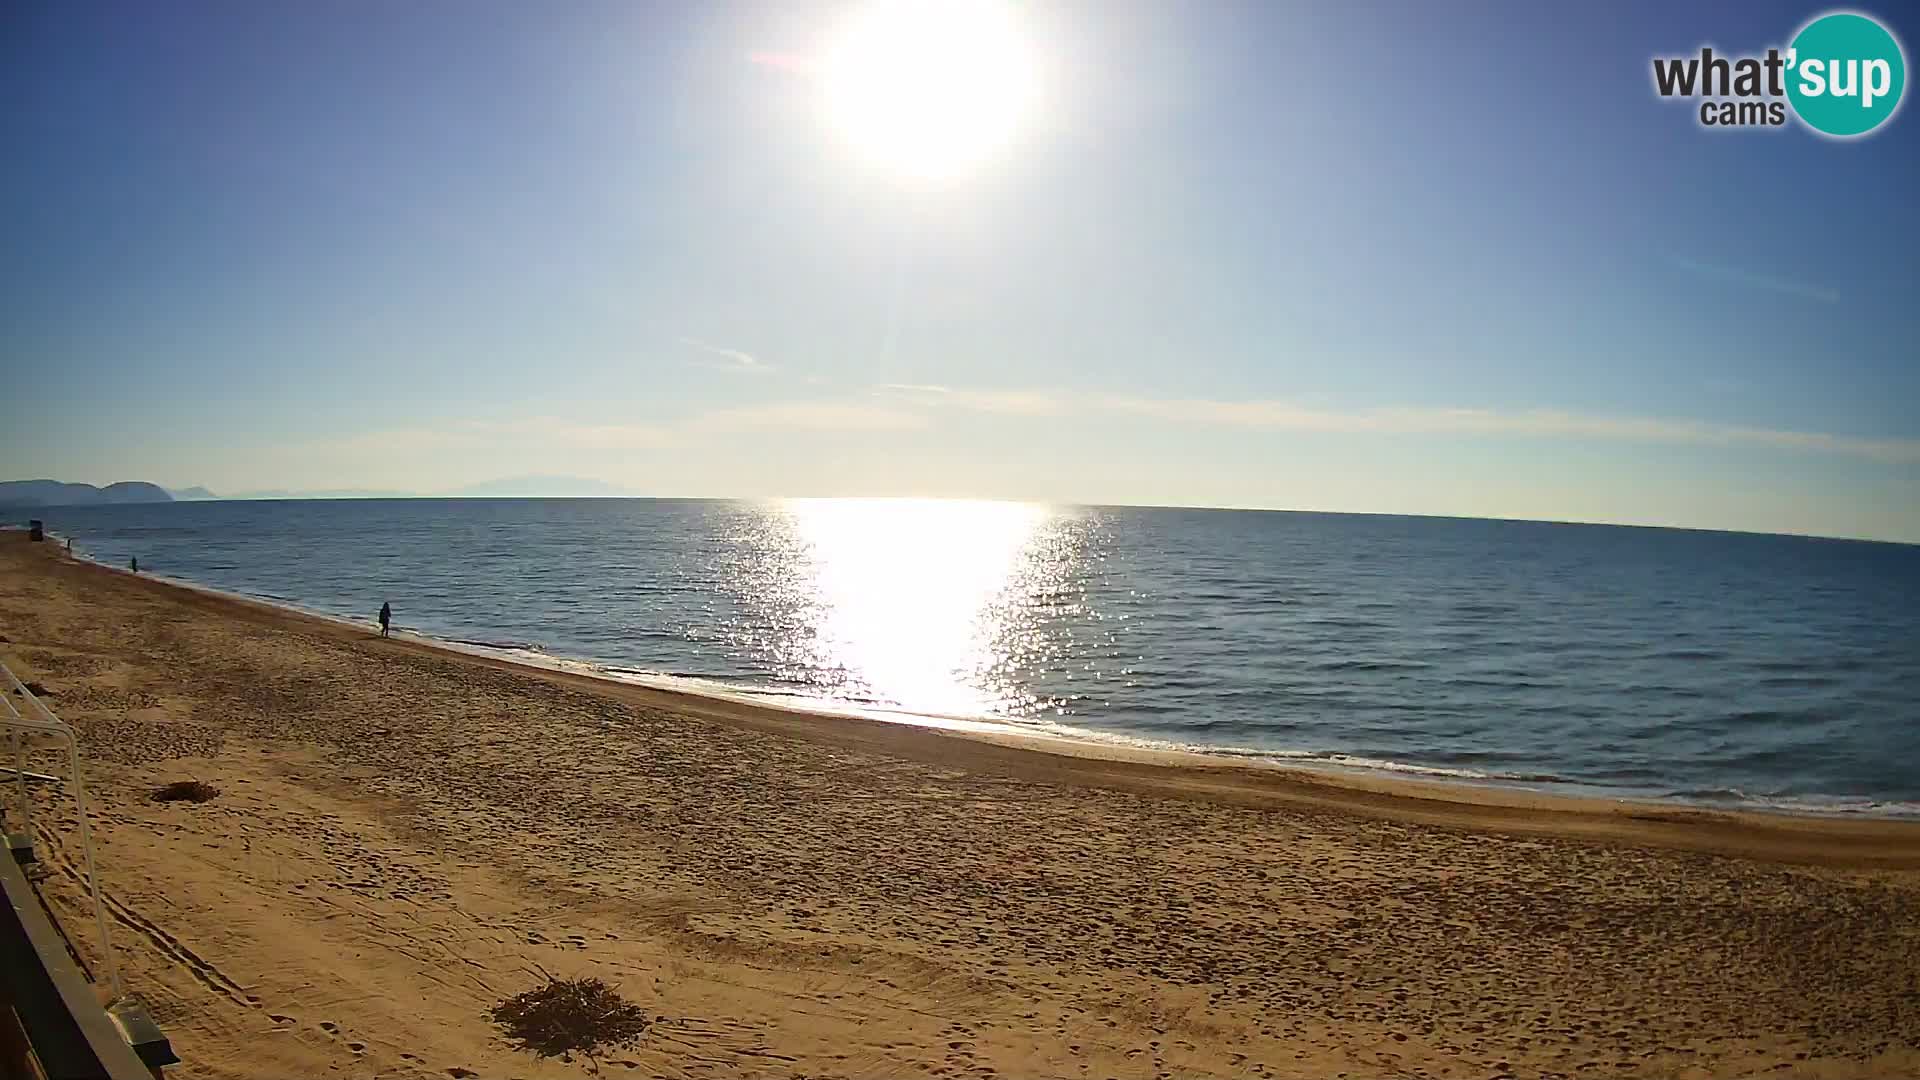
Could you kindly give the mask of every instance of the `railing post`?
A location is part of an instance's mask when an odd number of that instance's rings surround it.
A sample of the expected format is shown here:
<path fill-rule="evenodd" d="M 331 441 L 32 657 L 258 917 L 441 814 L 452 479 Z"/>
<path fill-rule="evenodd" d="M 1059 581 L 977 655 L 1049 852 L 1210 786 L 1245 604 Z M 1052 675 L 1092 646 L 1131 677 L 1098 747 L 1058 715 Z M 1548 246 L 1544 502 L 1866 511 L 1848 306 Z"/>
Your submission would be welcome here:
<path fill-rule="evenodd" d="M 113 1001 L 121 998 L 124 992 L 111 939 L 110 927 L 96 873 L 96 868 L 76 731 L 62 721 L 4 665 L 0 665 L 13 689 L 42 717 L 40 721 L 26 720 L 7 702 L 16 741 L 22 739 L 24 731 L 41 730 L 65 739 L 69 747 L 70 775 L 69 781 L 72 785 L 88 890 L 91 898 L 100 945 L 101 961 L 105 968 Z M 24 785 L 25 778 L 23 770 L 19 781 Z"/>
<path fill-rule="evenodd" d="M 77 738 L 71 738 L 69 742 L 71 766 L 71 775 L 88 887 L 92 898 L 95 920 L 101 945 L 102 962 L 105 967 L 111 992 L 111 999 L 116 1001 L 125 996 L 113 947 L 104 903 L 96 876 L 95 861 L 83 781 L 81 774 Z"/>
<path fill-rule="evenodd" d="M 30 797 L 27 785 L 27 773 L 25 767 L 25 734 L 20 727 L 8 724 L 12 744 L 17 796 L 21 821 L 19 833 L 8 832 L 6 836 L 9 850 L 9 856 L 21 861 L 30 861 L 34 854 L 35 839 L 33 829 Z M 0 704 L 5 704 L 7 716 L 16 723 L 23 719 L 5 694 L 4 689 L 0 689 Z"/>

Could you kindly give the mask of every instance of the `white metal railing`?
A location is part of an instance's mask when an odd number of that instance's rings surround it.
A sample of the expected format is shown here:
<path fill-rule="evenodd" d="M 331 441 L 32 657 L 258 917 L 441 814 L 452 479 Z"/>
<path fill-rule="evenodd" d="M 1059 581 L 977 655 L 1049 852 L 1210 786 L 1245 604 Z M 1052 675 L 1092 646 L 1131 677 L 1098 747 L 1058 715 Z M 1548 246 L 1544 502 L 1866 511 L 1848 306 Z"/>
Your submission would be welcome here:
<path fill-rule="evenodd" d="M 31 843 L 33 832 L 30 797 L 27 788 L 28 774 L 25 767 L 25 743 L 31 733 L 48 735 L 66 742 L 70 771 L 67 781 L 72 787 L 87 887 L 91 899 L 100 945 L 100 959 L 111 993 L 111 1001 L 123 998 L 124 992 L 110 934 L 109 923 L 96 876 L 96 866 L 78 747 L 78 736 L 74 729 L 56 716 L 4 663 L 0 667 L 8 686 L 0 688 L 0 725 L 8 729 L 11 736 L 15 777 L 23 829 Z M 23 716 L 12 702 L 17 695 L 37 717 Z"/>

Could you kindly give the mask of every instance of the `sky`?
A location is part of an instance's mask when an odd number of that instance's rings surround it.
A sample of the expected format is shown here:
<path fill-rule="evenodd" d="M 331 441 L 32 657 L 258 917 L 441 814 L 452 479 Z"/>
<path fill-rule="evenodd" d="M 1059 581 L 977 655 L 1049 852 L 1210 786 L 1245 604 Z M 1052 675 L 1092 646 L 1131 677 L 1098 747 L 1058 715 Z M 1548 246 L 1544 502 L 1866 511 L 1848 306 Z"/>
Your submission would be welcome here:
<path fill-rule="evenodd" d="M 359 488 L 434 493 L 521 475 L 566 475 L 652 496 L 917 495 L 1516 517 L 1794 532 L 1920 542 L 1919 116 L 1909 107 L 1871 137 L 1839 143 L 1798 128 L 1714 132 L 1652 90 L 1651 57 L 1783 46 L 1821 5 L 1026 2 L 1001 5 L 1028 92 L 1002 143 L 957 171 L 929 177 L 849 134 L 831 60 L 862 3 L 337 2 L 322 5 L 23 3 L 0 24 L 0 387 L 0 476 L 204 485 L 218 492 Z M 1895 34 L 1920 34 L 1910 9 L 1886 8 Z"/>

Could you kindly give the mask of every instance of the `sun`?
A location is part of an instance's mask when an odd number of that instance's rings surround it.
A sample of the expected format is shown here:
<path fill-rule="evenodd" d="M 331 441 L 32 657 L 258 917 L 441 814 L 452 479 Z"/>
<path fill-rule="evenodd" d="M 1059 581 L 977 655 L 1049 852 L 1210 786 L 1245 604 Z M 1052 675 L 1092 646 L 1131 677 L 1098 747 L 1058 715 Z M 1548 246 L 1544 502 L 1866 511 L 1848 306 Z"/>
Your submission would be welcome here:
<path fill-rule="evenodd" d="M 874 0 L 854 12 L 831 42 L 824 59 L 821 82 L 827 118 L 855 156 L 867 164 L 920 180 L 945 181 L 975 170 L 1007 149 L 1021 129 L 1035 91 L 1033 56 L 1015 11 L 1005 0 Z"/>

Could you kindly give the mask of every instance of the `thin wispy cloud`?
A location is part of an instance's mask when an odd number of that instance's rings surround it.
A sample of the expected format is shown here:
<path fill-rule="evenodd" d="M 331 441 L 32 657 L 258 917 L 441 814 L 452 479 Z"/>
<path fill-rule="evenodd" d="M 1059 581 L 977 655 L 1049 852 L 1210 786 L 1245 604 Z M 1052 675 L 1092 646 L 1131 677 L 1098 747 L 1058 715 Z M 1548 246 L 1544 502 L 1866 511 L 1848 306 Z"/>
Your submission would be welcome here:
<path fill-rule="evenodd" d="M 549 416 L 503 420 L 462 420 L 436 426 L 376 430 L 302 445 L 302 452 L 375 453 L 386 455 L 481 449 L 496 446 L 503 442 L 539 442 L 563 447 L 603 450 L 659 449 L 677 444 L 678 436 L 672 429 L 655 425 L 575 422 Z"/>
<path fill-rule="evenodd" d="M 1058 391 L 950 389 L 918 397 L 922 406 L 1029 416 L 1083 415 L 1149 419 L 1179 425 L 1306 432 L 1365 434 L 1496 435 L 1637 442 L 1680 445 L 1741 446 L 1853 456 L 1889 463 L 1920 463 L 1920 439 L 1864 437 L 1673 418 L 1608 416 L 1550 409 L 1514 410 L 1432 407 L 1391 407 L 1364 409 L 1320 408 L 1279 400 L 1164 399 L 1105 394 L 1074 394 Z"/>
<path fill-rule="evenodd" d="M 815 402 L 797 401 L 741 406 L 714 410 L 693 416 L 682 425 L 685 430 L 697 432 L 726 433 L 745 431 L 807 431 L 824 432 L 913 430 L 927 427 L 930 423 L 925 415 L 914 411 L 850 402 L 822 401 Z"/>
<path fill-rule="evenodd" d="M 936 385 L 891 383 L 881 385 L 874 390 L 878 396 L 897 400 L 984 412 L 1032 416 L 1053 416 L 1068 411 L 1070 403 L 1064 395 L 1046 391 L 1028 390 L 966 389 Z"/>
<path fill-rule="evenodd" d="M 765 372 L 773 370 L 772 365 L 745 351 L 727 348 L 689 337 L 677 338 L 679 344 L 704 354 L 705 359 L 701 362 L 701 366 L 739 372 Z"/>
<path fill-rule="evenodd" d="M 1823 433 L 1727 424 L 1687 419 L 1606 416 L 1555 410 L 1495 410 L 1460 408 L 1386 408 L 1363 410 L 1310 409 L 1279 401 L 1228 402 L 1197 400 L 1158 400 L 1110 397 L 1099 400 L 1102 407 L 1119 412 L 1191 423 L 1332 432 L 1416 434 L 1482 434 L 1612 440 L 1693 445 L 1748 446 L 1852 455 L 1886 462 L 1920 462 L 1920 439 L 1866 438 Z"/>
<path fill-rule="evenodd" d="M 1690 273 L 1720 282 L 1827 303 L 1837 303 L 1840 299 L 1839 292 L 1818 285 L 1711 261 L 1682 256 L 1673 256 L 1669 259 L 1675 266 Z"/>
<path fill-rule="evenodd" d="M 363 457 L 390 460 L 396 456 L 460 453 L 516 447 L 601 451 L 648 451 L 681 448 L 718 436 L 748 432 L 866 432 L 914 430 L 930 426 L 926 413 L 864 402 L 827 400 L 774 402 L 721 408 L 690 413 L 669 423 L 652 424 L 585 421 L 546 416 L 497 420 L 467 419 L 440 425 L 376 430 L 292 446 L 300 455 Z"/>
<path fill-rule="evenodd" d="M 1659 445 L 1750 448 L 1777 452 L 1840 456 L 1901 465 L 1920 464 L 1920 439 L 1871 437 L 1659 417 L 1609 416 L 1561 410 L 1421 407 L 1337 408 L 1279 400 L 1169 399 L 1048 389 L 995 389 L 893 384 L 874 386 L 861 396 L 769 401 L 703 410 L 652 422 L 546 416 L 451 421 L 443 424 L 383 430 L 276 448 L 276 469 L 342 475 L 403 460 L 425 477 L 482 460 L 508 459 L 553 471 L 617 467 L 640 456 L 733 444 L 790 447 L 801 454 L 820 437 L 870 437 L 894 447 L 905 434 L 947 430 L 964 437 L 966 415 L 990 415 L 1034 424 L 1092 420 L 1117 433 L 1136 432 L 1150 425 L 1167 430 L 1228 430 L 1370 435 L 1481 436 Z M 434 485 L 407 479 L 416 488 Z"/>

